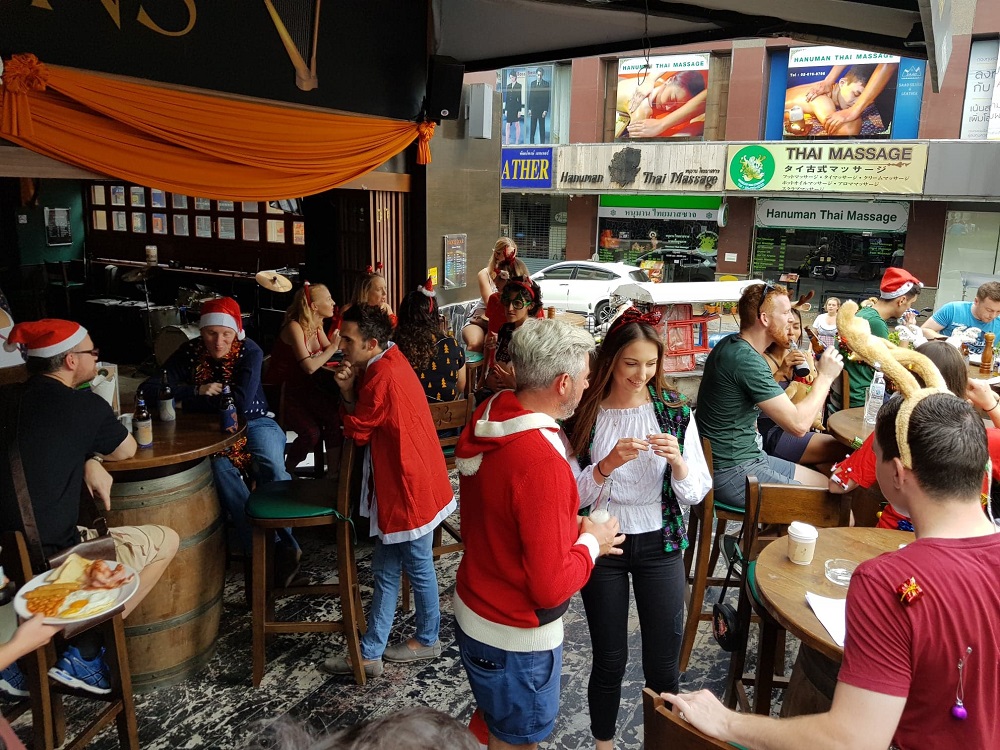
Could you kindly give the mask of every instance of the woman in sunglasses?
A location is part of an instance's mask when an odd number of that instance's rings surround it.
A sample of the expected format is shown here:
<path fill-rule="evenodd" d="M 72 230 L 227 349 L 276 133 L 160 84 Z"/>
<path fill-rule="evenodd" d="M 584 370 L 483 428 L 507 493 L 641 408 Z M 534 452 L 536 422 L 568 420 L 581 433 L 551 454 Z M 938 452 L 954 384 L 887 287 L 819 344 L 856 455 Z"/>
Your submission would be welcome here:
<path fill-rule="evenodd" d="M 514 388 L 516 384 L 508 350 L 512 334 L 530 317 L 535 317 L 542 309 L 541 291 L 537 284 L 524 274 L 507 279 L 502 291 L 498 293 L 500 306 L 503 311 L 504 321 L 496 334 L 489 334 L 485 343 L 487 374 L 484 388 L 477 392 L 477 399 L 480 403 L 485 398 L 500 390 Z"/>

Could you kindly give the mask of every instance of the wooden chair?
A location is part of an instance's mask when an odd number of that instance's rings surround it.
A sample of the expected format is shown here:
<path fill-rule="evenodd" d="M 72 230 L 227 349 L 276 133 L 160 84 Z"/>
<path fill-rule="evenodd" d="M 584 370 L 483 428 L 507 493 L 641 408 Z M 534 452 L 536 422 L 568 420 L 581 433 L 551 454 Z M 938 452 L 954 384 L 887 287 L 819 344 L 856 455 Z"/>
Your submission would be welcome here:
<path fill-rule="evenodd" d="M 59 261 L 55 262 L 45 261 L 44 266 L 46 286 L 48 290 L 60 293 L 64 301 L 66 318 L 73 318 L 71 298 L 72 294 L 83 290 L 84 282 L 74 281 L 69 278 L 69 261 Z"/>
<path fill-rule="evenodd" d="M 732 708 L 738 703 L 744 711 L 750 708 L 745 688 L 752 684 L 755 688 L 753 712 L 765 715 L 770 713 L 772 687 L 787 688 L 787 680 L 784 676 L 784 630 L 766 611 L 760 602 L 755 576 L 755 561 L 761 550 L 779 535 L 783 535 L 791 522 L 800 521 L 821 528 L 850 525 L 850 497 L 829 493 L 826 488 L 779 484 L 760 484 L 755 477 L 747 477 L 747 518 L 757 520 L 745 527 L 742 546 L 744 553 L 744 574 L 738 609 L 738 619 L 742 623 L 743 641 L 731 657 L 725 701 Z M 743 674 L 746 661 L 747 635 L 752 612 L 760 618 L 760 633 L 756 674 Z M 762 535 L 761 529 L 767 527 L 768 536 Z"/>
<path fill-rule="evenodd" d="M 649 688 L 643 688 L 643 729 L 644 741 L 643 745 L 645 750 L 712 750 L 718 748 L 733 749 L 733 745 L 708 736 L 672 712 L 670 708 L 660 696 Z"/>
<path fill-rule="evenodd" d="M 139 749 L 137 726 L 123 621 L 120 613 L 94 626 L 102 637 L 105 650 L 104 657 L 110 672 L 111 692 L 104 696 L 69 687 L 50 679 L 47 672 L 56 662 L 58 655 L 53 641 L 19 660 L 27 681 L 29 697 L 10 710 L 5 708 L 4 715 L 12 720 L 30 709 L 32 716 L 33 747 L 48 750 L 59 747 L 69 750 L 85 747 L 112 722 L 116 725 L 120 746 L 132 750 Z M 6 573 L 20 587 L 34 576 L 25 539 L 21 532 L 5 532 L 0 537 L 0 557 Z M 62 702 L 63 695 L 94 700 L 107 704 L 80 734 L 67 742 L 65 715 Z"/>
<path fill-rule="evenodd" d="M 716 567 L 720 553 L 721 540 L 724 535 L 728 521 L 742 522 L 744 509 L 715 502 L 714 490 L 710 489 L 703 502 L 690 508 L 687 535 L 690 543 L 684 557 L 689 589 L 688 611 L 680 655 L 679 668 L 681 672 L 686 670 L 694 644 L 699 622 L 712 620 L 711 608 L 704 610 L 705 591 L 710 586 L 722 586 L 725 578 L 712 575 Z M 708 439 L 703 437 L 702 443 L 709 474 L 713 476 L 713 462 L 711 445 Z"/>
<path fill-rule="evenodd" d="M 471 421 L 476 405 L 473 397 L 449 402 L 429 403 L 430 409 L 435 428 L 439 434 L 439 443 L 445 456 L 446 466 L 449 471 L 455 468 L 455 447 L 459 438 L 458 434 L 441 438 L 441 432 L 463 429 Z M 447 518 L 433 532 L 433 556 L 435 560 L 445 554 L 465 551 L 459 527 Z M 410 584 L 404 572 L 402 583 L 402 611 L 410 611 Z M 445 530 L 453 540 L 450 544 L 443 544 L 443 534 Z"/>
<path fill-rule="evenodd" d="M 322 479 L 274 482 L 259 487 L 252 492 L 246 510 L 253 526 L 252 603 L 252 632 L 253 686 L 258 687 L 264 674 L 266 644 L 274 634 L 310 632 L 344 632 L 356 682 L 363 685 L 366 680 L 359 639 L 366 627 L 357 576 L 351 519 L 351 481 L 355 468 L 355 448 L 353 440 L 346 440 L 342 452 L 339 480 Z M 280 588 L 276 586 L 273 577 L 274 531 L 279 528 L 295 527 L 332 526 L 336 535 L 338 583 Z M 336 595 L 340 598 L 341 619 L 330 621 L 280 621 L 275 619 L 274 602 L 276 597 L 292 595 Z"/>

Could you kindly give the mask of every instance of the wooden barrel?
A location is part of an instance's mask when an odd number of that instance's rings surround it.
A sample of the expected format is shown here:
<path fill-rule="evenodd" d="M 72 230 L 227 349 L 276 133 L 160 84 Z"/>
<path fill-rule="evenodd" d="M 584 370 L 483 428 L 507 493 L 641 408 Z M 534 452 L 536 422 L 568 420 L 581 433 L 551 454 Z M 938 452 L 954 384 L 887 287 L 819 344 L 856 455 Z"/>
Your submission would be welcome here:
<path fill-rule="evenodd" d="M 219 626 L 225 578 L 225 548 L 224 529 L 209 460 L 205 458 L 197 462 L 167 467 L 170 472 L 137 470 L 117 474 L 112 489 L 112 510 L 106 514 L 109 526 L 163 525 L 175 530 L 180 538 L 178 553 L 154 588 L 124 623 L 134 691 L 141 692 L 176 683 L 201 669 L 213 656 Z"/>
<path fill-rule="evenodd" d="M 839 672 L 840 664 L 803 644 L 799 650 L 782 704 L 780 716 L 786 718 L 810 714 L 824 713 L 830 709 Z"/>

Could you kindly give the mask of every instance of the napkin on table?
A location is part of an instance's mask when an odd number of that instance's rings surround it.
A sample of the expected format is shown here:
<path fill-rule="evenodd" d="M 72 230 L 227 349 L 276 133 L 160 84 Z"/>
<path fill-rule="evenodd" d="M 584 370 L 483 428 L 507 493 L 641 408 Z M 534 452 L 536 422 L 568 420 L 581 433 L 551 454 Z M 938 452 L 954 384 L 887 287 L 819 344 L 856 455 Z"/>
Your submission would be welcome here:
<path fill-rule="evenodd" d="M 846 598 L 838 599 L 826 597 L 807 591 L 806 598 L 809 605 L 837 645 L 843 648 L 846 634 Z"/>

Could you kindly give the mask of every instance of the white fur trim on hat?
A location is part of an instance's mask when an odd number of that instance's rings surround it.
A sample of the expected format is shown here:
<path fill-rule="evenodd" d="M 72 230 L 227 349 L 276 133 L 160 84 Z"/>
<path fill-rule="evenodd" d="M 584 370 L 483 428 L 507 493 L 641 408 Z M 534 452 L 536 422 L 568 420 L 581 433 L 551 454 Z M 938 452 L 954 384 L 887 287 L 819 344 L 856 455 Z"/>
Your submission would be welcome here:
<path fill-rule="evenodd" d="M 229 328 L 236 331 L 238 340 L 245 339 L 245 332 L 242 328 L 241 323 L 237 321 L 235 317 L 230 314 L 222 312 L 212 312 L 201 315 L 199 323 L 199 328 L 203 328 L 209 326 L 221 326 Z"/>
<path fill-rule="evenodd" d="M 880 294 L 881 298 L 886 300 L 898 298 L 905 295 L 912 290 L 915 286 L 913 282 L 907 281 L 902 284 L 899 288 L 893 291 L 882 291 Z"/>

